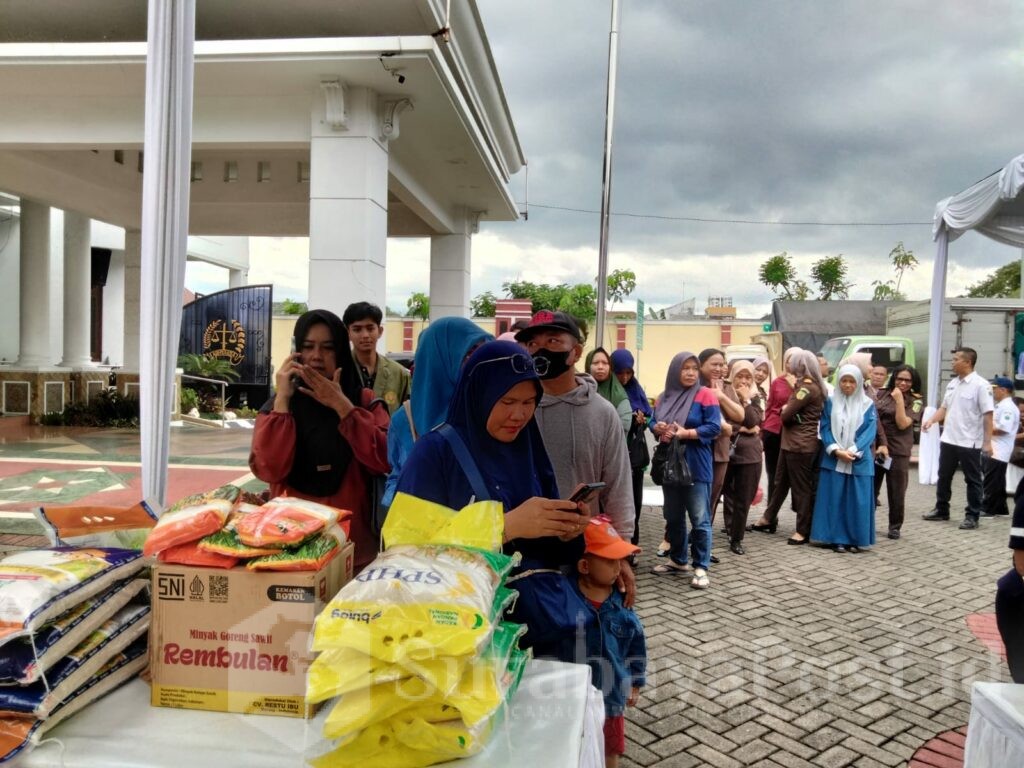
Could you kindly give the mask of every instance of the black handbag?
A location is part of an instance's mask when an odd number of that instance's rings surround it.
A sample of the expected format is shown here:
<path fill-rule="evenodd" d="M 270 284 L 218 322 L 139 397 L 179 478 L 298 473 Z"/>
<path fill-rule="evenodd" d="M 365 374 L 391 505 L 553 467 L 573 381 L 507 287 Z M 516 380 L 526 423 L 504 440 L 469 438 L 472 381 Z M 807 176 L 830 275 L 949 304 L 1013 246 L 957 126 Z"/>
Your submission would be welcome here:
<path fill-rule="evenodd" d="M 646 431 L 645 426 L 634 421 L 629 430 L 626 440 L 630 463 L 631 468 L 636 469 L 645 467 L 651 462 L 651 458 L 646 438 Z"/>
<path fill-rule="evenodd" d="M 668 456 L 669 443 L 659 442 L 656 447 L 651 460 L 651 468 L 650 473 L 653 484 L 660 486 L 663 485 L 665 464 Z"/>
<path fill-rule="evenodd" d="M 686 458 L 686 444 L 678 439 L 673 439 L 669 444 L 664 469 L 662 485 L 666 487 L 681 488 L 691 487 L 694 483 L 693 476 Z"/>

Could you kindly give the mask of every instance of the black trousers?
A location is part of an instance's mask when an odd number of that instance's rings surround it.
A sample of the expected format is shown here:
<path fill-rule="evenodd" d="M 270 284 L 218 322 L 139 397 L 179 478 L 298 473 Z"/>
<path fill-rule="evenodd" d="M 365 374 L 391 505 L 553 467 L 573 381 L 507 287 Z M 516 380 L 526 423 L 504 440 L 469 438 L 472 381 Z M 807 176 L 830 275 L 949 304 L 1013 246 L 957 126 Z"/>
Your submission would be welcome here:
<path fill-rule="evenodd" d="M 1009 511 L 1006 496 L 1006 482 L 1007 462 L 1000 461 L 990 457 L 984 456 L 981 461 L 984 469 L 983 500 L 984 512 L 988 515 L 1008 515 Z"/>
<path fill-rule="evenodd" d="M 797 516 L 796 530 L 804 538 L 809 539 L 815 498 L 814 487 L 814 471 L 818 456 L 818 453 L 796 453 L 784 450 L 781 453 L 775 479 L 774 487 L 764 514 L 765 519 L 770 524 L 775 523 L 782 505 L 788 493 L 792 490 L 793 504 Z"/>
<path fill-rule="evenodd" d="M 1021 576 L 1012 568 L 997 583 L 997 590 L 995 604 L 997 626 L 1004 644 L 1011 676 L 1015 683 L 1024 683 L 1024 589 Z"/>
<path fill-rule="evenodd" d="M 878 498 L 883 481 L 887 490 L 887 500 L 889 523 L 889 529 L 900 530 L 904 521 L 905 513 L 905 498 L 909 480 L 909 469 L 910 457 L 902 456 L 891 456 L 892 463 L 888 471 L 876 464 L 874 483 L 876 499 Z"/>
<path fill-rule="evenodd" d="M 770 499 L 773 492 L 781 448 L 781 434 L 768 431 L 762 431 L 762 438 L 767 476 L 767 498 Z"/>
<path fill-rule="evenodd" d="M 633 499 L 635 510 L 635 523 L 633 535 L 630 542 L 635 545 L 639 545 L 640 527 L 640 522 L 642 507 L 642 500 L 644 480 L 644 467 L 631 468 L 632 481 Z"/>
<path fill-rule="evenodd" d="M 761 471 L 761 464 L 729 464 L 724 480 L 723 509 L 731 543 L 743 540 L 750 507 L 757 492 Z"/>
<path fill-rule="evenodd" d="M 952 480 L 958 466 L 963 472 L 967 488 L 967 502 L 966 517 L 977 521 L 983 509 L 983 485 L 980 448 L 968 448 L 941 442 L 940 447 L 935 509 L 937 513 L 948 517 L 950 512 L 950 501 L 952 494 Z"/>

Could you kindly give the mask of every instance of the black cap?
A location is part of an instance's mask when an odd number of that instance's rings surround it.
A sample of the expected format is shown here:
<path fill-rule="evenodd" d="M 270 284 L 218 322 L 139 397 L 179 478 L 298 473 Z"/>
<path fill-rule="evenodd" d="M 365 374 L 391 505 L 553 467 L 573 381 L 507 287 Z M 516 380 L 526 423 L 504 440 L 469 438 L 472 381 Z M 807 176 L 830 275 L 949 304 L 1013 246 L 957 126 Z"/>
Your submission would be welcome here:
<path fill-rule="evenodd" d="M 547 331 L 563 332 L 568 333 L 581 343 L 583 342 L 582 333 L 576 320 L 569 314 L 561 311 L 539 310 L 532 318 L 528 327 L 518 332 L 515 337 L 518 342 L 525 342 L 540 332 Z"/>

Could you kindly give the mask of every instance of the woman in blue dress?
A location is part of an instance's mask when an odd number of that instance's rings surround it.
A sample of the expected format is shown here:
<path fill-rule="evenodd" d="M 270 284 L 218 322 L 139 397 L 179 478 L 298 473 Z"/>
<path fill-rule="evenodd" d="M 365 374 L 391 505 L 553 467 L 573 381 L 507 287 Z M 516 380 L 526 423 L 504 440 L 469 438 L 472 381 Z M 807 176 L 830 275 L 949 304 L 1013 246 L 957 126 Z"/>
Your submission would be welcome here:
<path fill-rule="evenodd" d="M 825 447 L 813 516 L 811 539 L 829 544 L 838 552 L 856 552 L 875 543 L 873 475 L 874 467 L 871 448 L 877 432 L 877 417 L 874 404 L 864 390 L 863 375 L 856 365 L 844 365 L 838 371 L 836 389 L 826 402 L 821 422 L 821 440 Z"/>

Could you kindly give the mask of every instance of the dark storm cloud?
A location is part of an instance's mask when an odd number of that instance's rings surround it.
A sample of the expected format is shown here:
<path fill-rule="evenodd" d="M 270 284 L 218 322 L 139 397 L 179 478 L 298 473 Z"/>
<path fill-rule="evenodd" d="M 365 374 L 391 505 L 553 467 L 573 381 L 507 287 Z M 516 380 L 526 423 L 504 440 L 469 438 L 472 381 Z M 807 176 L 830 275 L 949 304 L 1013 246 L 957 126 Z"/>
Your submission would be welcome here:
<path fill-rule="evenodd" d="M 613 174 L 613 211 L 672 216 L 796 221 L 931 222 L 935 203 L 996 170 L 1024 148 L 1021 137 L 1024 16 L 1009 2 L 827 2 L 623 0 Z M 599 208 L 610 2 L 588 0 L 478 1 L 529 166 L 530 202 L 590 209 Z M 886 228 L 749 226 L 614 217 L 611 225 L 612 267 L 618 251 L 641 257 L 635 268 L 645 288 L 658 256 L 722 256 L 785 251 L 818 255 L 844 253 L 863 270 L 883 270 L 889 249 L 900 239 L 923 260 L 933 256 L 930 225 Z M 494 227 L 495 232 L 525 246 L 543 243 L 565 248 L 597 245 L 597 216 L 533 208 L 527 224 Z M 1006 262 L 1008 249 L 976 244 L 958 257 L 982 267 Z M 756 259 L 747 284 L 728 286 L 737 294 L 766 297 L 756 282 Z"/>

